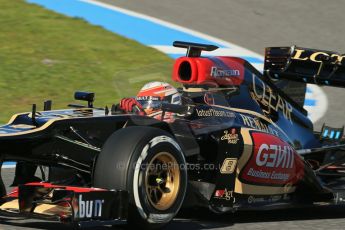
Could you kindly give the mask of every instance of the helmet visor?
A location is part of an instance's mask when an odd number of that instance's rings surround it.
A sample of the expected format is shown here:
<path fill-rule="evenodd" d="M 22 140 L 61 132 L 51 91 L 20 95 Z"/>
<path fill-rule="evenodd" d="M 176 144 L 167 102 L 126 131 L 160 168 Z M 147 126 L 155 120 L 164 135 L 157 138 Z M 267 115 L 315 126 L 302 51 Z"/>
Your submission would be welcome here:
<path fill-rule="evenodd" d="M 136 100 L 142 105 L 143 109 L 154 109 L 152 110 L 160 109 L 163 102 L 164 103 L 168 103 L 167 101 L 163 101 L 158 97 L 147 96 L 143 97 L 137 97 Z"/>

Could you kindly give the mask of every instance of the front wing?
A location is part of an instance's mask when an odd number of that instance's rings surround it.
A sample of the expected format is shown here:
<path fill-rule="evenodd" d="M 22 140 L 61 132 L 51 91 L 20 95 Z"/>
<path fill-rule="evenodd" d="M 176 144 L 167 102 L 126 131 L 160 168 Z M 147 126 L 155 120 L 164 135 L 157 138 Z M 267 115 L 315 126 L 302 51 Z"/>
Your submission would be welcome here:
<path fill-rule="evenodd" d="M 73 187 L 55 185 L 48 183 L 29 183 L 24 185 L 21 185 L 12 192 L 3 198 L 0 207 L 0 214 L 8 216 L 14 216 L 40 219 L 57 221 L 83 227 L 102 225 L 110 225 L 126 223 L 128 204 L 128 191 L 108 190 L 95 188 Z"/>

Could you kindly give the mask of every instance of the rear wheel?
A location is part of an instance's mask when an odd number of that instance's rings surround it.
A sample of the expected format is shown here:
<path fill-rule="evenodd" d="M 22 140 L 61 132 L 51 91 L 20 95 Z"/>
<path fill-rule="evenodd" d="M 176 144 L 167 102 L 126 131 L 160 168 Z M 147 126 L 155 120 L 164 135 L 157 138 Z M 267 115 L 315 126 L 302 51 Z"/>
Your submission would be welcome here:
<path fill-rule="evenodd" d="M 94 174 L 94 186 L 109 189 L 120 189 L 129 191 L 130 197 L 128 223 L 134 225 L 147 228 L 160 227 L 172 220 L 179 210 L 183 202 L 187 186 L 187 174 L 185 158 L 180 147 L 170 134 L 160 129 L 148 127 L 130 127 L 116 131 L 113 135 L 111 135 L 104 145 L 96 163 Z"/>

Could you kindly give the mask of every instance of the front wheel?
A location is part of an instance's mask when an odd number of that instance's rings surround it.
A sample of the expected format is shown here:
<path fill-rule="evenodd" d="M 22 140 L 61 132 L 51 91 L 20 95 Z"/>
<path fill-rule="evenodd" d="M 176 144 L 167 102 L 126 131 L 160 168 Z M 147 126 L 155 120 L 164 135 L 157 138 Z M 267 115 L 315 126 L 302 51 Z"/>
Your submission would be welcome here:
<path fill-rule="evenodd" d="M 179 210 L 183 202 L 187 186 L 187 175 L 186 162 L 182 150 L 178 144 L 170 134 L 160 129 L 149 127 L 130 127 L 116 131 L 113 135 L 111 135 L 104 145 L 96 163 L 94 174 L 94 186 L 109 189 L 120 189 L 129 191 L 130 195 L 129 204 L 129 213 L 128 220 L 129 224 L 147 228 L 153 228 L 160 227 L 165 224 L 169 223 Z"/>

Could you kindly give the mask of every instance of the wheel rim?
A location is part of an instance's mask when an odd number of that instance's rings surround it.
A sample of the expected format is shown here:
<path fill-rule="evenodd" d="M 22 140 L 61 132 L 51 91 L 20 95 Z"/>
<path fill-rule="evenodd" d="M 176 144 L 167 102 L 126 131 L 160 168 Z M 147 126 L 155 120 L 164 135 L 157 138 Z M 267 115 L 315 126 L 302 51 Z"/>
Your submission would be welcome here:
<path fill-rule="evenodd" d="M 148 165 L 145 174 L 145 180 L 146 194 L 149 202 L 155 209 L 163 211 L 169 209 L 174 203 L 177 197 L 179 189 L 180 183 L 180 173 L 179 166 L 175 157 L 171 154 L 167 152 L 160 152 L 154 156 Z"/>

